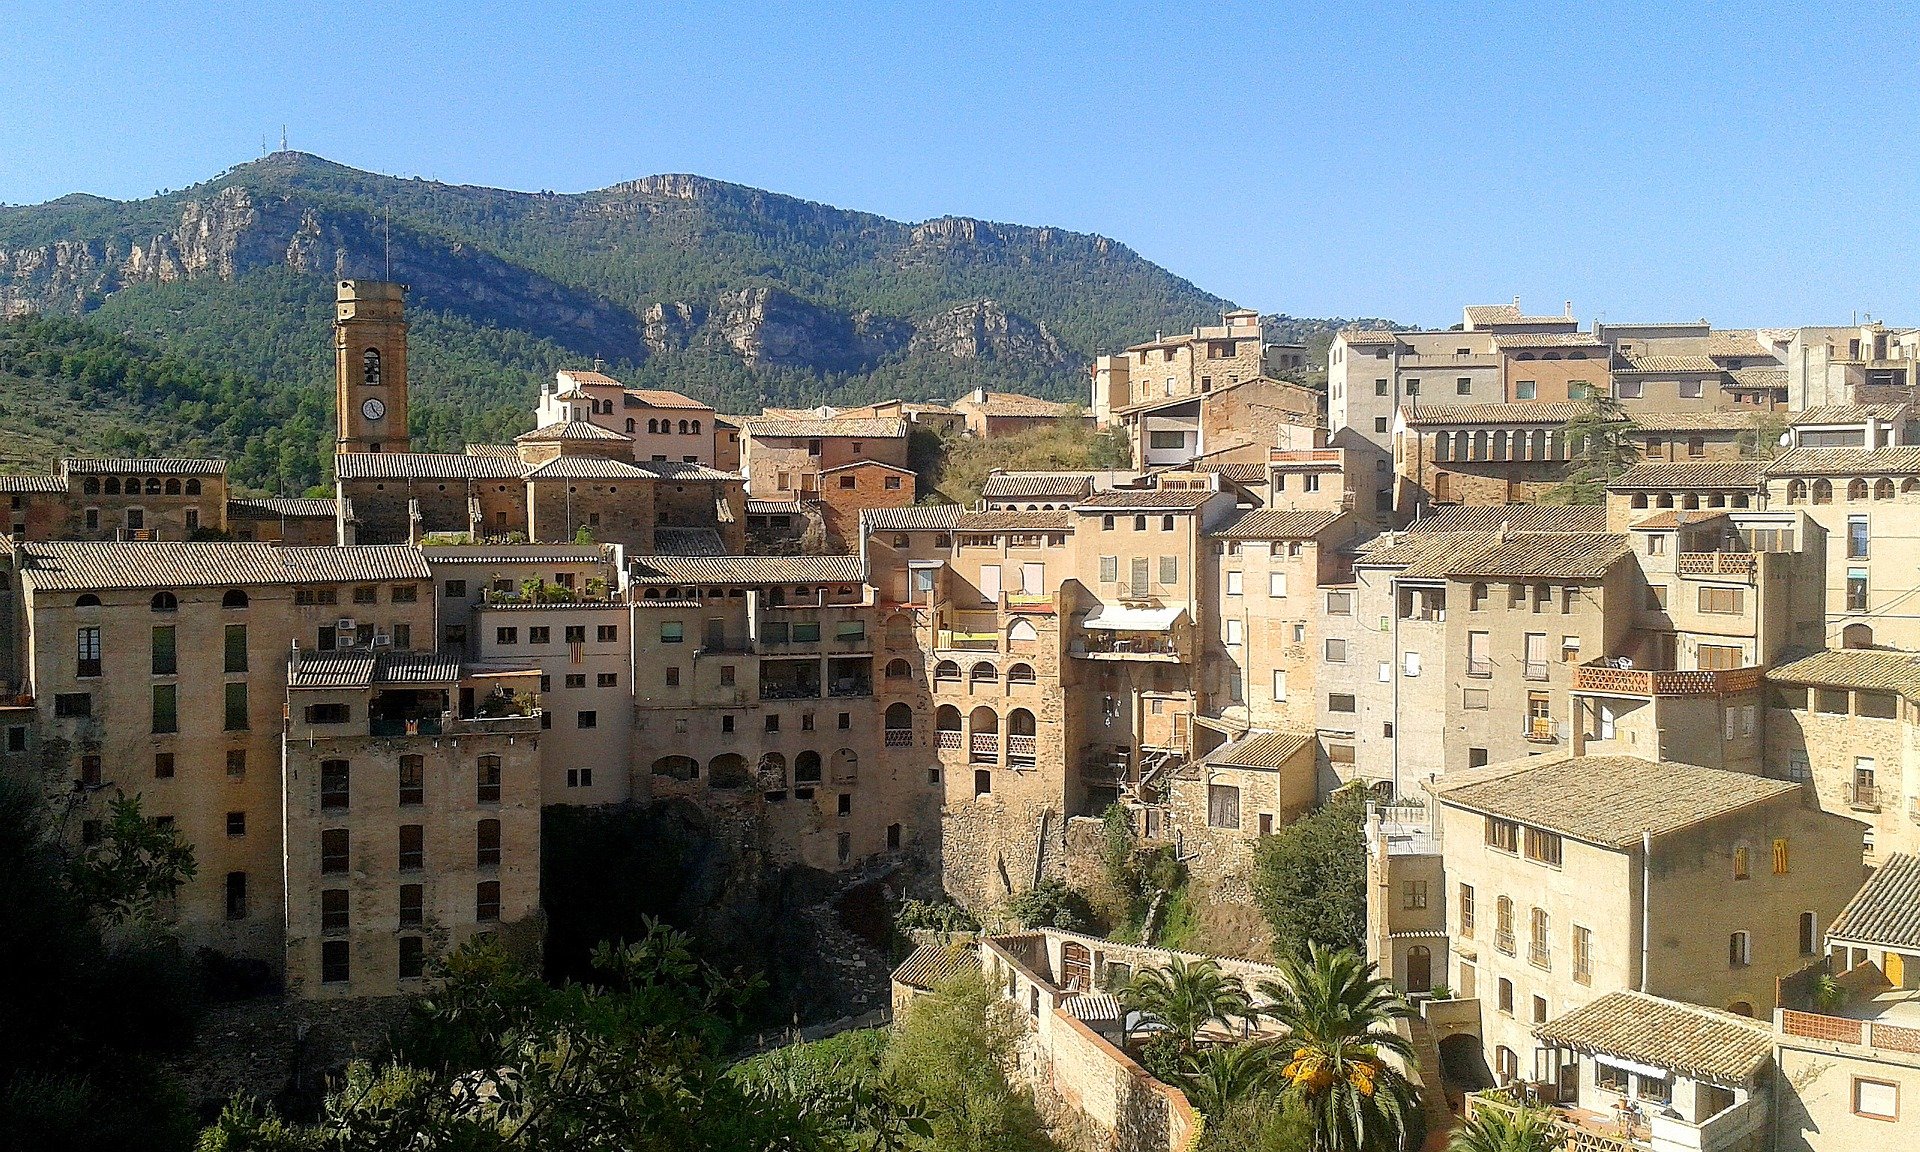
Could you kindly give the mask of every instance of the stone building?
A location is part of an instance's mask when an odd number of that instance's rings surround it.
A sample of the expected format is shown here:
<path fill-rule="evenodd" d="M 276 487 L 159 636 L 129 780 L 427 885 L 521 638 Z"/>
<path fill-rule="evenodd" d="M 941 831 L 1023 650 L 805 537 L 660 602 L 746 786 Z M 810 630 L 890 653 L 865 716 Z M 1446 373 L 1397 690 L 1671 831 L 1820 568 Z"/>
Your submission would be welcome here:
<path fill-rule="evenodd" d="M 1090 415 L 1102 427 L 1115 422 L 1121 410 L 1151 401 L 1195 395 L 1264 376 L 1267 365 L 1263 332 L 1257 312 L 1247 308 L 1224 313 L 1218 326 L 1197 326 L 1191 331 L 1129 346 L 1123 353 L 1097 357 L 1093 370 Z"/>
<path fill-rule="evenodd" d="M 658 389 L 631 389 L 596 368 L 592 370 L 561 369 L 553 382 L 544 387 L 534 414 L 538 428 L 584 422 L 625 438 L 630 454 L 620 457 L 632 461 L 693 463 L 730 469 L 738 463 L 737 426 L 730 426 L 736 437 L 726 440 L 720 418 L 710 406 L 675 391 Z M 722 464 L 720 453 L 732 449 L 732 459 Z"/>
<path fill-rule="evenodd" d="M 742 447 L 742 466 L 746 475 L 749 495 L 757 499 L 818 499 L 822 491 L 821 474 L 827 470 L 867 460 L 906 469 L 908 422 L 900 418 L 852 419 L 797 419 L 777 417 L 747 419 Z"/>
<path fill-rule="evenodd" d="M 869 509 L 903 507 L 913 504 L 917 493 L 917 477 L 910 469 L 880 461 L 862 460 L 823 470 L 820 474 L 819 502 L 826 547 L 831 550 L 842 551 L 857 548 L 861 515 Z"/>
<path fill-rule="evenodd" d="M 1019 393 L 993 392 L 980 388 L 953 402 L 952 409 L 964 418 L 966 430 L 971 435 L 988 438 L 1012 435 L 1052 425 L 1063 419 L 1074 417 L 1080 411 L 1076 406 L 1049 401 Z M 1081 415 L 1080 419 L 1090 422 L 1092 417 Z"/>
<path fill-rule="evenodd" d="M 407 323 L 403 312 L 407 285 L 369 280 L 342 280 L 337 283 L 333 340 L 336 372 L 337 453 L 409 452 L 407 365 Z"/>
<path fill-rule="evenodd" d="M 1142 467 L 1187 466 L 1198 461 L 1213 463 L 1260 463 L 1282 436 L 1282 427 L 1312 428 L 1324 425 L 1323 399 L 1319 393 L 1303 386 L 1258 376 L 1234 382 L 1222 382 L 1205 391 L 1181 396 L 1151 398 L 1113 410 L 1112 421 L 1129 433 L 1133 460 Z"/>

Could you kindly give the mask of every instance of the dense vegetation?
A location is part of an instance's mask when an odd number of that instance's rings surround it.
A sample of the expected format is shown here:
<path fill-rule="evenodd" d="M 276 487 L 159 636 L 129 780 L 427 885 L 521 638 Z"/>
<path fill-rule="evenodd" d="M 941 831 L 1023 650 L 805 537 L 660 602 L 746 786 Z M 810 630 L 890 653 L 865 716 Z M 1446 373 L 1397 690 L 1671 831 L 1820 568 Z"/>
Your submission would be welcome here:
<path fill-rule="evenodd" d="M 1322 807 L 1257 842 L 1254 863 L 1255 900 L 1271 926 L 1275 954 L 1283 958 L 1306 956 L 1309 946 L 1356 949 L 1362 945 L 1366 913 L 1365 793 L 1351 788 L 1337 793 Z"/>
<path fill-rule="evenodd" d="M 969 437 L 941 438 L 925 431 L 916 432 L 910 443 L 910 462 L 918 473 L 922 492 L 948 502 L 971 504 L 978 499 L 986 478 L 991 471 L 1065 471 L 1130 467 L 1131 454 L 1127 437 L 1119 431 L 1093 431 L 1078 417 L 1068 417 L 1046 426 L 988 440 Z"/>

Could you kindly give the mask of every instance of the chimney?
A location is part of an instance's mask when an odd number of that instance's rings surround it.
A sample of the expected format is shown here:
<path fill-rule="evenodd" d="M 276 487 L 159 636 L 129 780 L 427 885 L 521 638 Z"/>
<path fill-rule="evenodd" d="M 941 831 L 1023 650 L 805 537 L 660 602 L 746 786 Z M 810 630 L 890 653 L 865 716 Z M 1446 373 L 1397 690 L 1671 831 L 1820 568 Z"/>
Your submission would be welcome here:
<path fill-rule="evenodd" d="M 1504 544 L 1508 542 L 1510 527 L 1510 521 L 1504 517 L 1500 523 L 1497 535 L 1497 543 Z"/>
<path fill-rule="evenodd" d="M 1517 294 L 1513 299 L 1513 306 L 1516 312 L 1519 312 L 1521 307 L 1521 298 Z"/>
<path fill-rule="evenodd" d="M 1567 319 L 1572 319 L 1574 315 L 1573 308 L 1573 303 L 1570 299 L 1565 302 L 1565 315 Z"/>

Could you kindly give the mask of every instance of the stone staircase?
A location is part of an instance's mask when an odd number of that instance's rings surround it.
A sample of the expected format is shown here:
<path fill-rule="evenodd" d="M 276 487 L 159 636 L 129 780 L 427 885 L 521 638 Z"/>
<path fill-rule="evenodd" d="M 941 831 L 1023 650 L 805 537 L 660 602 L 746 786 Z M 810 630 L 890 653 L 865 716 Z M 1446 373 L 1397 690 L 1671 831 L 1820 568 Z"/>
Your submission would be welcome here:
<path fill-rule="evenodd" d="M 1433 1030 L 1424 1018 L 1415 1016 L 1402 1022 L 1405 1034 L 1412 1045 L 1415 1057 L 1414 1073 L 1419 1083 L 1421 1100 L 1429 1134 L 1442 1133 L 1451 1128 L 1453 1119 L 1445 1094 L 1440 1051 Z"/>

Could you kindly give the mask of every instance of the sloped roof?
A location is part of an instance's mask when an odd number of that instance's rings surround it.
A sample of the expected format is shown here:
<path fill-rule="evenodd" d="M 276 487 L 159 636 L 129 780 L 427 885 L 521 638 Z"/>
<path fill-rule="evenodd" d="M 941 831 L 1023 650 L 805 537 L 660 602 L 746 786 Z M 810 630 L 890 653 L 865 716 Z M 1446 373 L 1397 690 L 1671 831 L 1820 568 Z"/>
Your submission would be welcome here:
<path fill-rule="evenodd" d="M 932 942 L 919 944 L 892 973 L 891 981 L 930 991 L 964 973 L 978 971 L 980 966 L 976 945 L 970 942 L 952 944 Z"/>
<path fill-rule="evenodd" d="M 465 455 L 519 460 L 517 448 L 510 444 L 476 444 L 470 443 L 463 446 Z"/>
<path fill-rule="evenodd" d="M 1340 513 L 1331 511 L 1262 508 L 1247 511 L 1230 524 L 1209 534 L 1218 538 L 1248 540 L 1305 539 L 1312 538 L 1340 519 Z"/>
<path fill-rule="evenodd" d="M 191 587 L 425 579 L 431 575 L 419 550 L 405 545 L 289 547 L 253 542 L 61 542 L 32 542 L 19 546 L 22 578 L 41 590 L 84 590 Z"/>
<path fill-rule="evenodd" d="M 1766 679 L 1771 682 L 1838 688 L 1895 691 L 1910 699 L 1920 700 L 1920 653 L 1871 649 L 1830 649 L 1790 656 L 1786 655 L 1766 672 Z"/>
<path fill-rule="evenodd" d="M 745 501 L 745 511 L 750 515 L 803 515 L 816 505 L 796 500 L 768 500 L 751 498 Z"/>
<path fill-rule="evenodd" d="M 1810 407 L 1794 415 L 1790 422 L 1794 426 L 1829 424 L 1862 424 L 1871 418 L 1886 423 L 1898 422 L 1906 416 L 1908 409 L 1905 404 L 1852 404 L 1848 405 L 1826 405 Z"/>
<path fill-rule="evenodd" d="M 565 480 L 588 479 L 617 480 L 658 480 L 658 474 L 629 462 L 596 456 L 561 456 L 529 469 L 525 475 L 527 480 Z"/>
<path fill-rule="evenodd" d="M 342 481 L 363 480 L 416 480 L 521 479 L 527 467 L 519 458 L 461 454 L 352 452 L 335 455 L 335 473 Z"/>
<path fill-rule="evenodd" d="M 994 510 L 964 513 L 955 528 L 964 532 L 1040 530 L 1060 531 L 1071 528 L 1074 522 L 1073 513 L 1063 509 L 1050 511 Z"/>
<path fill-rule="evenodd" d="M 1646 412 L 1635 414 L 1634 419 L 1636 427 L 1633 431 L 1646 432 L 1724 431 L 1744 431 L 1757 425 L 1759 413 L 1730 411 L 1673 411 L 1669 412 Z"/>
<path fill-rule="evenodd" d="M 1726 387 L 1750 389 L 1784 389 L 1787 384 L 1787 374 L 1784 367 L 1774 366 L 1751 366 L 1729 370 L 1730 383 Z"/>
<path fill-rule="evenodd" d="M 1339 337 L 1342 341 L 1351 346 L 1391 345 L 1398 342 L 1398 335 L 1393 331 L 1374 329 L 1349 329 L 1340 331 Z"/>
<path fill-rule="evenodd" d="M 865 571 L 861 557 L 854 555 L 785 556 L 681 556 L 657 555 L 637 558 L 632 563 L 633 578 L 641 582 L 679 584 L 775 584 L 858 583 L 864 581 Z"/>
<path fill-rule="evenodd" d="M 1770 1025 L 1728 1012 L 1631 991 L 1617 991 L 1604 996 L 1534 1029 L 1534 1036 L 1553 1045 L 1590 1055 L 1610 1056 L 1676 1071 L 1685 1076 L 1726 1086 L 1746 1085 L 1771 1060 L 1773 1036 Z"/>
<path fill-rule="evenodd" d="M 753 417 L 744 422 L 745 430 L 750 436 L 766 438 L 807 438 L 854 437 L 880 439 L 901 438 L 908 435 L 909 425 L 905 418 L 795 419 L 772 417 Z"/>
<path fill-rule="evenodd" d="M 1311 732 L 1250 732 L 1207 754 L 1205 763 L 1237 767 L 1275 769 L 1285 767 L 1302 749 L 1314 743 L 1315 737 Z"/>
<path fill-rule="evenodd" d="M 1613 368 L 1614 374 L 1719 374 L 1722 370 L 1721 366 L 1708 355 L 1643 355 L 1625 357 L 1626 366 Z"/>
<path fill-rule="evenodd" d="M 542 543 L 528 543 L 513 545 L 477 545 L 467 544 L 428 546 L 422 552 L 433 565 L 451 564 L 557 563 L 564 564 L 603 562 L 609 558 L 601 545 Z"/>
<path fill-rule="evenodd" d="M 1877 448 L 1800 448 L 1789 451 L 1774 459 L 1768 466 L 1766 474 L 1770 477 L 1816 476 L 1845 476 L 1887 474 L 1920 474 L 1920 446 L 1897 446 Z"/>
<path fill-rule="evenodd" d="M 657 527 L 654 531 L 655 550 L 674 555 L 722 555 L 725 551 L 724 544 L 716 530 L 708 528 L 668 527 Z"/>
<path fill-rule="evenodd" d="M 1609 485 L 1609 490 L 1721 488 L 1755 491 L 1763 487 L 1768 462 L 1757 460 L 1703 461 L 1643 462 L 1631 465 Z"/>
<path fill-rule="evenodd" d="M 59 470 L 68 474 L 82 475 L 86 474 L 225 475 L 227 468 L 225 460 L 178 458 L 62 458 L 58 465 Z"/>
<path fill-rule="evenodd" d="M 66 482 L 62 477 L 55 475 L 8 475 L 0 477 L 0 493 L 16 494 L 31 493 L 64 493 L 68 487 Z"/>
<path fill-rule="evenodd" d="M 642 407 L 705 410 L 710 406 L 676 391 L 661 389 L 625 389 L 623 407 Z"/>
<path fill-rule="evenodd" d="M 620 386 L 620 381 L 602 372 L 592 369 L 561 369 L 558 374 L 566 375 L 579 385 L 603 386 Z"/>
<path fill-rule="evenodd" d="M 1525 425 L 1564 424 L 1583 411 L 1583 405 L 1571 402 L 1523 402 L 1517 403 L 1467 405 L 1425 405 L 1404 408 L 1406 423 L 1411 426 L 1458 425 Z"/>
<path fill-rule="evenodd" d="M 657 461 L 635 461 L 636 467 L 654 474 L 663 480 L 684 482 L 699 481 L 738 481 L 743 478 L 737 473 L 720 470 L 697 462 L 677 461 Z"/>
<path fill-rule="evenodd" d="M 1567 532 L 1597 533 L 1605 531 L 1606 517 L 1603 505 L 1563 505 L 1507 504 L 1503 505 L 1462 505 L 1444 506 L 1410 524 L 1405 532 L 1421 533 L 1476 531 L 1497 531 L 1504 523 L 1510 532 L 1544 533 Z"/>
<path fill-rule="evenodd" d="M 1487 768 L 1447 773 L 1430 786 L 1443 804 L 1513 820 L 1607 848 L 1623 850 L 1639 843 L 1643 831 L 1659 836 L 1691 827 L 1716 817 L 1800 791 L 1800 784 L 1679 762 L 1654 762 L 1630 756 L 1589 756 L 1546 760 L 1533 758 Z"/>
<path fill-rule="evenodd" d="M 1402 566 L 1409 577 L 1431 579 L 1466 576 L 1583 580 L 1600 579 L 1631 551 L 1626 535 L 1586 532 L 1510 533 L 1503 542 L 1497 532 L 1415 532 L 1355 560 L 1367 567 Z"/>
<path fill-rule="evenodd" d="M 993 472 L 984 480 L 980 494 L 988 499 L 1005 497 L 1024 498 L 1079 498 L 1092 490 L 1093 476 L 1086 472 Z"/>
<path fill-rule="evenodd" d="M 1920 950 L 1920 859 L 1911 854 L 1894 853 L 1889 855 L 1842 910 L 1829 928 L 1829 936 L 1850 942 L 1910 951 Z"/>
<path fill-rule="evenodd" d="M 864 526 L 874 531 L 951 530 L 958 524 L 964 510 L 958 504 L 940 504 L 862 510 L 861 517 Z"/>
<path fill-rule="evenodd" d="M 970 394 L 955 401 L 953 406 L 956 411 L 979 411 L 990 417 L 1027 417 L 1048 418 L 1066 415 L 1074 406 L 1070 404 L 1051 401 L 1019 393 L 1001 392 L 987 392 L 984 403 L 974 400 Z"/>
<path fill-rule="evenodd" d="M 1216 491 L 1197 489 L 1114 489 L 1094 493 L 1079 502 L 1077 508 L 1090 511 L 1119 510 L 1146 510 L 1193 511 L 1220 494 Z"/>
<path fill-rule="evenodd" d="M 1573 330 L 1559 332 L 1500 333 L 1493 336 L 1497 348 L 1546 348 L 1601 347 L 1601 342 L 1593 333 Z M 1548 319 L 1559 320 L 1564 318 L 1522 318 L 1522 322 L 1541 322 Z"/>
<path fill-rule="evenodd" d="M 228 500 L 229 518 L 248 519 L 336 519 L 336 504 L 333 498 L 232 498 Z"/>
<path fill-rule="evenodd" d="M 588 421 L 572 420 L 545 425 L 515 437 L 516 442 L 596 441 L 630 441 L 631 437 Z"/>
<path fill-rule="evenodd" d="M 1697 525 L 1716 520 L 1726 520 L 1729 514 L 1724 510 L 1701 510 L 1665 509 L 1633 522 L 1629 527 L 1640 530 L 1655 529 L 1672 529 Z"/>

